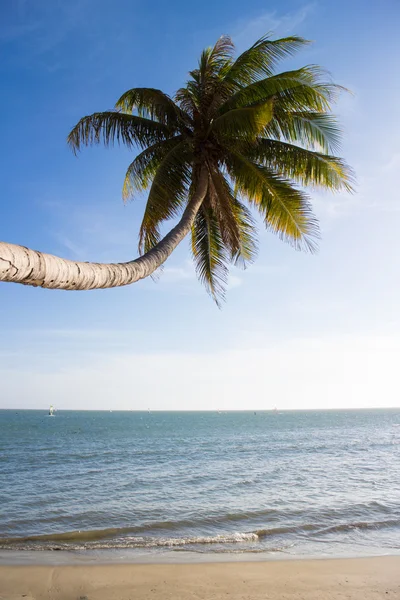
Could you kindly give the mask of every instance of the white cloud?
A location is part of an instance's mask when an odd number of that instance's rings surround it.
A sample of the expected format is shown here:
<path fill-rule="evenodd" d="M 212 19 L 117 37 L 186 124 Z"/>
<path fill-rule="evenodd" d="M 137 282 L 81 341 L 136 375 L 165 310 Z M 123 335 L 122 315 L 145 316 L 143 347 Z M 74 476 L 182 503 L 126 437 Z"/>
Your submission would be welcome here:
<path fill-rule="evenodd" d="M 229 275 L 227 287 L 228 289 L 232 289 L 241 286 L 243 282 L 241 278 L 236 275 L 232 275 L 231 272 Z"/>
<path fill-rule="evenodd" d="M 312 202 L 317 215 L 325 225 L 329 225 L 329 221 L 348 218 L 359 212 L 365 213 L 368 211 L 372 213 L 383 212 L 396 213 L 400 211 L 400 205 L 395 191 L 397 187 L 397 175 L 400 169 L 400 153 L 394 151 L 390 158 L 380 163 L 375 164 L 372 170 L 367 163 L 360 161 L 355 168 L 357 181 L 356 181 L 354 194 L 342 193 L 335 194 L 322 192 L 311 192 Z M 378 151 L 381 145 L 376 144 Z"/>
<path fill-rule="evenodd" d="M 121 262 L 131 260 L 138 256 L 137 247 L 138 227 L 134 207 L 127 207 L 99 201 L 97 206 L 89 205 L 85 206 L 77 205 L 70 205 L 65 201 L 49 202 L 47 200 L 40 205 L 50 216 L 54 223 L 52 234 L 55 246 L 47 251 L 60 255 L 67 249 L 69 253 L 67 257 L 76 260 L 102 262 Z"/>
<path fill-rule="evenodd" d="M 299 27 L 304 21 L 314 8 L 315 3 L 307 3 L 297 11 L 284 14 L 279 14 L 277 10 L 261 13 L 256 17 L 238 22 L 232 27 L 232 36 L 238 49 L 241 50 L 270 31 L 275 35 L 283 35 L 295 33 L 295 29 Z"/>
<path fill-rule="evenodd" d="M 64 329 L 61 328 L 57 329 L 33 329 L 20 331 L 19 334 L 25 338 L 25 340 L 34 339 L 39 336 L 43 340 L 50 340 L 53 344 L 55 338 L 75 340 L 80 343 L 84 340 L 101 340 L 102 343 L 107 342 L 112 338 L 121 338 L 122 334 L 129 336 L 133 335 L 135 331 L 123 329 L 123 331 L 110 329 Z"/>
<path fill-rule="evenodd" d="M 390 160 L 382 166 L 382 170 L 384 173 L 393 172 L 397 174 L 400 170 L 400 152 L 399 154 L 398 152 L 393 154 Z"/>
<path fill-rule="evenodd" d="M 87 253 L 86 248 L 78 244 L 77 244 L 64 234 L 61 233 L 53 235 L 61 245 L 70 251 L 71 255 L 67 258 L 75 259 L 76 260 L 83 261 L 87 259 Z"/>
<path fill-rule="evenodd" d="M 397 192 L 397 183 L 398 173 L 400 169 L 400 153 L 393 151 L 391 157 L 380 164 L 378 163 L 374 168 L 370 174 L 366 168 L 362 183 L 362 187 L 360 186 L 362 205 L 363 210 L 368 209 L 373 212 L 396 213 L 400 212 L 400 205 Z M 377 152 L 383 152 L 383 148 L 376 144 Z M 387 151 L 385 147 L 385 155 Z"/>
<path fill-rule="evenodd" d="M 287 272 L 287 264 L 252 264 L 248 269 L 252 274 L 261 275 L 273 275 L 277 274 L 278 275 Z M 271 234 L 267 231 L 268 235 Z"/>
<path fill-rule="evenodd" d="M 167 266 L 163 268 L 162 273 L 160 273 L 160 280 L 164 283 L 170 284 L 174 284 L 182 282 L 186 282 L 195 279 L 194 268 L 190 261 L 186 261 L 182 266 Z"/>
<path fill-rule="evenodd" d="M 311 193 L 312 203 L 318 218 L 325 221 L 346 218 L 358 210 L 365 209 L 365 202 L 363 202 L 363 196 L 358 193 L 352 195 L 347 193 L 332 194 L 324 193 Z"/>

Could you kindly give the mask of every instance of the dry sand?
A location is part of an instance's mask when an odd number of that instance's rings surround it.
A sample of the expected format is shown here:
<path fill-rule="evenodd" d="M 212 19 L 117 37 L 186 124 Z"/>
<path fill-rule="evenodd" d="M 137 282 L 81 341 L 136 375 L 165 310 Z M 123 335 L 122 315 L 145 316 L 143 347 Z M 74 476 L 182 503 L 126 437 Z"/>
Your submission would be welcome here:
<path fill-rule="evenodd" d="M 380 599 L 400 600 L 400 557 L 390 557 L 329 560 L 290 560 L 282 561 L 194 564 L 129 565 L 23 566 L 0 566 L 0 600 L 44 599 L 49 600 L 164 600 L 191 600 L 195 599 L 222 600 L 372 600 Z"/>

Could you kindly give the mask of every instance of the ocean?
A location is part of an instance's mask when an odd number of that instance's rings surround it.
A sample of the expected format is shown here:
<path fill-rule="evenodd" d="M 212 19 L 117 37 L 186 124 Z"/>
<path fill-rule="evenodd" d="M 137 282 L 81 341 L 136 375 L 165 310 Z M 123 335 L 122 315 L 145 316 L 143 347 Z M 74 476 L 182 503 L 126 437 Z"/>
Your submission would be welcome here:
<path fill-rule="evenodd" d="M 393 410 L 261 412 L 143 412 L 59 411 L 51 418 L 46 411 L 0 410 L 0 548 L 3 552 L 64 550 L 79 555 L 105 552 L 161 559 L 167 554 L 189 553 L 193 556 L 257 555 L 261 557 L 338 556 L 393 554 L 400 552 L 400 409 Z"/>

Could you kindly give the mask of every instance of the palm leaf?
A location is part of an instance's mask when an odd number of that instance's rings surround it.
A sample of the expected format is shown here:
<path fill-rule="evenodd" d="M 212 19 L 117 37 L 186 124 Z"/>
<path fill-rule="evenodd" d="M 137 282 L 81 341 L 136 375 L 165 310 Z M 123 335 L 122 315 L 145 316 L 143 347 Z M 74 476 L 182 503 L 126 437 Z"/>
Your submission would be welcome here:
<path fill-rule="evenodd" d="M 222 36 L 213 47 L 205 49 L 202 54 L 199 63 L 199 68 L 190 73 L 195 83 L 190 88 L 192 97 L 196 99 L 194 103 L 199 109 L 205 117 L 209 116 L 217 105 L 227 98 L 226 86 L 223 81 L 223 74 L 232 62 L 233 44 L 229 36 Z"/>
<path fill-rule="evenodd" d="M 249 202 L 255 206 L 263 217 L 267 228 L 275 233 L 283 240 L 287 241 L 297 249 L 302 249 L 312 252 L 316 249 L 315 241 L 319 236 L 318 224 L 312 212 L 308 197 L 294 186 L 286 179 L 277 175 L 266 167 L 253 162 L 236 152 L 231 152 L 227 162 L 227 166 L 230 177 L 234 180 L 237 192 L 247 198 Z"/>
<path fill-rule="evenodd" d="M 209 203 L 219 223 L 222 238 L 224 243 L 229 249 L 232 257 L 238 252 L 240 247 L 240 233 L 236 219 L 233 210 L 232 194 L 229 186 L 219 169 L 214 167 L 209 167 Z"/>
<path fill-rule="evenodd" d="M 122 196 L 125 202 L 137 192 L 141 193 L 147 189 L 154 177 L 162 161 L 168 153 L 171 150 L 183 141 L 183 135 L 178 135 L 165 141 L 156 143 L 142 151 L 133 161 L 128 168 L 125 176 L 122 193 Z"/>
<path fill-rule="evenodd" d="M 196 109 L 196 103 L 194 98 L 188 87 L 179 88 L 175 94 L 174 99 L 181 109 L 185 112 L 193 119 L 193 114 Z"/>
<path fill-rule="evenodd" d="M 269 34 L 259 39 L 256 43 L 238 57 L 225 75 L 225 80 L 235 84 L 239 87 L 248 85 L 263 76 L 271 76 L 278 62 L 284 58 L 292 55 L 309 42 L 299 37 L 294 36 L 275 40 L 269 39 Z"/>
<path fill-rule="evenodd" d="M 132 114 L 134 110 L 137 110 L 139 116 L 159 121 L 171 128 L 177 127 L 179 122 L 189 124 L 191 118 L 181 110 L 169 96 L 165 94 L 160 90 L 152 88 L 134 88 L 124 93 L 116 103 L 115 108 L 120 110 L 128 114 Z"/>
<path fill-rule="evenodd" d="M 171 134 L 170 129 L 165 125 L 152 120 L 134 115 L 129 115 L 113 111 L 105 111 L 107 112 L 96 113 L 82 118 L 78 123 L 71 131 L 67 139 L 68 143 L 75 153 L 79 151 L 82 145 L 90 145 L 102 143 L 106 146 L 112 145 L 116 142 L 125 144 L 129 149 L 136 145 L 142 148 L 160 141 L 167 139 Z"/>
<path fill-rule="evenodd" d="M 231 259 L 235 263 L 240 263 L 243 267 L 254 258 L 257 248 L 257 244 L 254 235 L 254 222 L 249 211 L 240 203 L 234 195 L 232 188 L 219 169 L 215 168 L 210 168 L 210 180 L 209 184 L 210 196 L 210 204 L 212 209 L 218 220 L 222 238 L 224 243 L 229 250 Z"/>
<path fill-rule="evenodd" d="M 247 157 L 272 169 L 279 174 L 296 181 L 305 186 L 320 187 L 334 191 L 344 189 L 351 192 L 354 176 L 351 170 L 342 159 L 333 156 L 311 151 L 291 144 L 275 140 L 262 138 L 258 139 L 256 143 L 243 148 Z"/>
<path fill-rule="evenodd" d="M 273 117 L 273 103 L 270 99 L 269 101 L 255 105 L 250 107 L 234 109 L 221 115 L 212 122 L 211 130 L 219 138 L 233 137 L 234 138 L 254 139 L 263 132 L 266 127 Z"/>
<path fill-rule="evenodd" d="M 342 133 L 335 117 L 330 114 L 308 111 L 294 112 L 290 114 L 286 113 L 275 105 L 274 112 L 274 119 L 267 125 L 265 134 L 271 137 L 286 141 L 292 143 L 300 144 L 312 150 L 318 150 L 327 154 L 336 152 L 339 148 Z"/>
<path fill-rule="evenodd" d="M 192 148 L 184 141 L 174 147 L 166 154 L 157 167 L 150 190 L 139 234 L 139 252 L 147 252 L 160 240 L 159 227 L 162 222 L 177 215 L 187 199 L 188 194 L 191 183 L 193 157 Z"/>
<path fill-rule="evenodd" d="M 246 264 L 253 262 L 257 254 L 258 248 L 257 235 L 257 231 L 255 223 L 250 211 L 235 197 L 232 209 L 237 223 L 240 235 L 240 242 L 238 250 L 232 257 L 235 265 L 244 268 L 248 265 Z"/>
<path fill-rule="evenodd" d="M 199 66 L 198 70 L 192 71 L 202 84 L 207 85 L 209 81 L 221 76 L 221 70 L 231 63 L 234 46 L 230 37 L 225 35 L 224 35 L 219 38 L 214 46 L 205 49 L 202 53 L 199 62 Z"/>
<path fill-rule="evenodd" d="M 222 114 L 230 110 L 255 104 L 273 98 L 275 102 L 279 104 L 284 101 L 286 110 L 313 110 L 320 111 L 329 110 L 332 102 L 336 99 L 339 91 L 346 89 L 323 79 L 328 75 L 318 67 L 311 65 L 294 71 L 290 71 L 262 79 L 241 89 L 230 97 L 218 110 Z"/>
<path fill-rule="evenodd" d="M 206 200 L 201 207 L 197 215 L 192 228 L 192 252 L 195 263 L 196 272 L 199 279 L 205 286 L 207 290 L 219 307 L 225 296 L 225 292 L 228 279 L 228 269 L 226 265 L 227 259 L 226 249 L 223 241 L 219 223 L 208 202 Z"/>

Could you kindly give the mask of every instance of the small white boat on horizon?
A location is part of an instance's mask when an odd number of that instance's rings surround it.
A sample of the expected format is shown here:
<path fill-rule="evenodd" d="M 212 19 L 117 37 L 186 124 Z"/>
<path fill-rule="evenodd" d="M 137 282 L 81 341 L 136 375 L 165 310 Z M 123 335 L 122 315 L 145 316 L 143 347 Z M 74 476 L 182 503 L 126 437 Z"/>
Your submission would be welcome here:
<path fill-rule="evenodd" d="M 50 404 L 49 411 L 48 415 L 51 416 L 55 416 L 55 410 L 52 404 L 51 406 Z"/>

